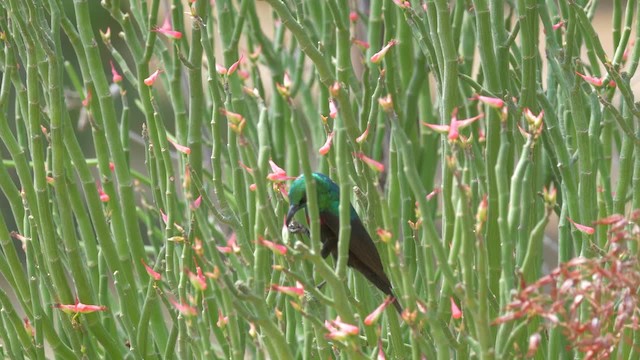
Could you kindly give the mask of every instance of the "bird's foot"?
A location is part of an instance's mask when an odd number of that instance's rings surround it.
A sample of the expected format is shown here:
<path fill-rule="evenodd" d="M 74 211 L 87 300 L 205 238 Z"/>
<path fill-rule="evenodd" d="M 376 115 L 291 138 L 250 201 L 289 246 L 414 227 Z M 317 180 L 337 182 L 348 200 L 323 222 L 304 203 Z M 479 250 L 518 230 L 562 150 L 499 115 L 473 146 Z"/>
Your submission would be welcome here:
<path fill-rule="evenodd" d="M 318 286 L 317 284 L 317 289 L 320 290 L 321 290 L 324 285 L 326 284 L 326 280 L 322 281 Z"/>
<path fill-rule="evenodd" d="M 302 233 L 307 235 L 308 237 L 310 234 L 309 230 L 306 227 L 295 221 L 292 221 L 288 226 L 288 231 L 293 234 Z"/>

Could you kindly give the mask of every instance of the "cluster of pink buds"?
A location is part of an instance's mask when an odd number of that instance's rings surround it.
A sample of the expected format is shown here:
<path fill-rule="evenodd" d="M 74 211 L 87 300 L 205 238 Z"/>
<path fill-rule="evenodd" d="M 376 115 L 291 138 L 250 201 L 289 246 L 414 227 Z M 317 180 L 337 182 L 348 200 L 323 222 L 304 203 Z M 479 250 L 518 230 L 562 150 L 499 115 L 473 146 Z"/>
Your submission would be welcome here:
<path fill-rule="evenodd" d="M 640 264 L 636 254 L 629 252 L 622 242 L 638 241 L 640 230 L 635 222 L 640 216 L 640 210 L 635 210 L 629 218 L 616 214 L 595 221 L 593 225 L 608 226 L 609 242 L 606 253 L 596 258 L 578 257 L 561 264 L 549 274 L 528 285 L 522 279 L 521 290 L 507 308 L 507 313 L 494 320 L 494 325 L 512 321 L 529 321 L 537 317 L 545 320 L 545 326 L 549 328 L 561 328 L 569 347 L 582 354 L 589 359 L 606 359 L 621 341 L 628 341 L 623 334 L 629 329 L 636 330 L 640 328 L 640 315 L 637 310 L 640 305 L 640 296 L 637 291 L 640 286 Z M 539 335 L 533 334 L 529 341 L 529 348 L 527 356 L 533 356 L 540 342 Z"/>

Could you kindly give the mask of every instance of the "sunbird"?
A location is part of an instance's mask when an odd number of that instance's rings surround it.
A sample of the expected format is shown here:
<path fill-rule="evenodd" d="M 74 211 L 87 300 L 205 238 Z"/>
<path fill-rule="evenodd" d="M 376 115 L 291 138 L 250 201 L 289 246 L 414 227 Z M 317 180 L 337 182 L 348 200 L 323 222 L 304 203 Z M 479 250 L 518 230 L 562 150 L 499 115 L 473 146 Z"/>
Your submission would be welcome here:
<path fill-rule="evenodd" d="M 403 310 L 393 293 L 390 281 L 384 271 L 380 256 L 375 245 L 354 208 L 350 205 L 350 222 L 351 228 L 348 259 L 347 265 L 357 270 L 380 290 L 393 298 L 393 303 L 399 313 Z M 313 173 L 312 175 L 315 180 L 320 221 L 320 235 L 322 244 L 321 255 L 324 259 L 331 253 L 336 260 L 338 253 L 339 225 L 339 212 L 340 194 L 338 185 L 327 176 L 321 173 Z M 290 205 L 286 218 L 286 223 L 288 227 L 296 213 L 301 209 L 306 209 L 307 201 L 305 176 L 301 175 L 292 182 L 288 194 Z"/>

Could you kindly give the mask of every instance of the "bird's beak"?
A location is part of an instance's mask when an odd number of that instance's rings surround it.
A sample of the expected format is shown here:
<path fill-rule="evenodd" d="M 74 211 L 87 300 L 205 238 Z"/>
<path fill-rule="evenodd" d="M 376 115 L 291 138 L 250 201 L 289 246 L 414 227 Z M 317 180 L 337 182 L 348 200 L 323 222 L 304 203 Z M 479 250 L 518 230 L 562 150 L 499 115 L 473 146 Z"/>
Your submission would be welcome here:
<path fill-rule="evenodd" d="M 291 205 L 288 210 L 286 218 L 286 226 L 290 226 L 289 225 L 297 211 L 300 210 L 301 206 L 299 205 Z"/>

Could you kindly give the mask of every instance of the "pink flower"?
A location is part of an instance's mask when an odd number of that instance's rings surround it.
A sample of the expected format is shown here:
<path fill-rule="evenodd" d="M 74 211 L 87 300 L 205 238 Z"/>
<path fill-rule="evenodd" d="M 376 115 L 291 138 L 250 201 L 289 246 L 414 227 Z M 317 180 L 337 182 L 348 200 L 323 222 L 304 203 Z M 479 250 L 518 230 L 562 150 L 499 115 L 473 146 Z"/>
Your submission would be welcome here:
<path fill-rule="evenodd" d="M 392 237 L 392 233 L 386 229 L 378 228 L 377 231 L 376 230 L 378 236 L 383 243 L 389 243 Z"/>
<path fill-rule="evenodd" d="M 573 224 L 576 228 L 578 230 L 586 234 L 590 235 L 594 233 L 595 231 L 596 230 L 592 227 L 584 225 L 574 222 L 571 218 L 567 217 L 567 218 L 571 224 Z"/>
<path fill-rule="evenodd" d="M 216 324 L 219 328 L 224 328 L 228 322 L 228 316 L 224 316 L 221 310 L 219 308 L 218 310 L 218 320 Z"/>
<path fill-rule="evenodd" d="M 382 340 L 381 338 L 378 338 L 378 351 L 377 360 L 385 360 L 387 359 L 383 349 L 383 345 Z"/>
<path fill-rule="evenodd" d="M 87 93 L 85 97 L 82 101 L 82 105 L 85 107 L 89 107 L 92 98 L 92 94 L 91 89 L 87 89 Z"/>
<path fill-rule="evenodd" d="M 527 352 L 526 357 L 529 358 L 534 357 L 539 347 L 541 340 L 541 335 L 538 333 L 534 333 L 536 334 L 531 335 L 529 339 L 528 351 Z"/>
<path fill-rule="evenodd" d="M 393 100 L 390 93 L 384 97 L 380 97 L 378 100 L 379 106 L 387 113 L 392 111 L 393 109 Z"/>
<path fill-rule="evenodd" d="M 178 31 L 173 30 L 169 17 L 166 17 L 162 26 L 154 30 L 151 30 L 160 33 L 170 38 L 175 39 L 181 39 L 182 37 L 182 33 Z"/>
<path fill-rule="evenodd" d="M 576 71 L 576 74 L 583 78 L 585 81 L 596 87 L 599 87 L 603 86 L 604 82 L 604 79 L 602 78 L 598 78 L 586 75 L 584 75 Z"/>
<path fill-rule="evenodd" d="M 445 134 L 449 132 L 449 125 L 432 124 L 430 123 L 422 122 L 423 125 L 438 133 Z"/>
<path fill-rule="evenodd" d="M 329 116 L 331 119 L 335 119 L 337 117 L 338 111 L 338 110 L 335 104 L 334 100 L 330 100 L 329 103 L 329 110 L 330 108 Z"/>
<path fill-rule="evenodd" d="M 110 42 L 111 32 L 110 27 L 106 27 L 108 28 L 103 32 L 102 30 L 99 30 L 102 40 L 106 43 L 108 43 Z"/>
<path fill-rule="evenodd" d="M 141 261 L 147 272 L 153 279 L 157 281 L 161 280 L 161 274 L 155 271 L 149 265 L 148 266 L 142 258 Z"/>
<path fill-rule="evenodd" d="M 295 177 L 291 177 L 287 175 L 286 171 L 281 168 L 271 160 L 269 160 L 269 161 L 272 171 L 271 173 L 267 175 L 267 179 L 274 182 L 280 182 L 295 179 Z"/>
<path fill-rule="evenodd" d="M 231 234 L 231 235 L 227 241 L 226 246 L 216 246 L 216 247 L 220 252 L 228 254 L 229 253 L 237 253 L 241 250 L 240 249 L 237 245 L 236 237 L 236 233 L 235 232 Z"/>
<path fill-rule="evenodd" d="M 426 314 L 427 310 L 426 304 L 419 300 L 416 301 L 416 306 L 418 310 L 419 311 L 424 314 Z"/>
<path fill-rule="evenodd" d="M 221 65 L 216 63 L 215 66 L 217 74 L 218 72 L 221 75 L 226 75 L 228 71 L 227 68 Z"/>
<path fill-rule="evenodd" d="M 167 224 L 168 220 L 168 216 L 161 210 L 163 209 L 158 210 L 160 211 L 161 216 L 164 223 Z"/>
<path fill-rule="evenodd" d="M 103 311 L 107 310 L 107 306 L 95 305 L 89 305 L 81 303 L 77 298 L 74 304 L 57 304 L 53 305 L 53 307 L 61 310 L 66 313 L 70 314 L 91 313 L 99 311 Z"/>
<path fill-rule="evenodd" d="M 632 48 L 633 48 L 634 42 L 632 39 L 629 43 L 629 45 L 625 50 L 622 56 L 622 61 L 623 63 L 627 61 L 629 54 Z"/>
<path fill-rule="evenodd" d="M 24 323 L 24 327 L 28 334 L 32 337 L 36 336 L 35 335 L 35 330 L 31 324 L 29 319 L 30 318 L 26 317 L 23 319 Z"/>
<path fill-rule="evenodd" d="M 394 3 L 401 8 L 410 8 L 411 6 L 410 2 L 409 1 L 397 0 L 393 0 Z"/>
<path fill-rule="evenodd" d="M 262 51 L 262 47 L 261 45 L 256 48 L 255 48 L 254 52 L 249 54 L 249 58 L 253 60 L 257 60 Z"/>
<path fill-rule="evenodd" d="M 191 206 L 192 210 L 193 208 L 194 210 L 199 208 L 201 204 L 202 199 L 202 195 L 200 195 L 194 200 Z"/>
<path fill-rule="evenodd" d="M 367 42 L 362 40 L 356 39 L 352 39 L 352 43 L 362 49 L 365 50 L 370 48 L 370 44 Z"/>
<path fill-rule="evenodd" d="M 144 84 L 148 86 L 153 86 L 153 85 L 157 79 L 161 71 L 162 70 L 157 70 L 144 80 Z"/>
<path fill-rule="evenodd" d="M 113 83 L 119 83 L 121 82 L 123 78 L 122 77 L 117 71 L 112 61 L 110 61 L 112 75 L 112 79 Z"/>
<path fill-rule="evenodd" d="M 285 71 L 283 78 L 283 86 L 289 89 L 293 84 L 292 80 L 288 72 L 289 71 Z"/>
<path fill-rule="evenodd" d="M 284 245 L 278 244 L 271 241 L 266 240 L 261 237 L 258 237 L 257 243 L 260 245 L 264 246 L 275 252 L 280 254 L 281 255 L 285 255 L 287 252 L 287 247 Z"/>
<path fill-rule="evenodd" d="M 246 171 L 250 174 L 253 174 L 253 169 L 252 169 L 240 161 L 238 161 L 238 164 Z"/>
<path fill-rule="evenodd" d="M 525 108 L 523 112 L 525 118 L 529 124 L 537 128 L 538 127 L 542 124 L 542 119 L 544 115 L 544 111 L 542 110 L 538 115 L 534 115 L 529 108 Z"/>
<path fill-rule="evenodd" d="M 394 301 L 398 301 L 394 298 L 389 296 L 387 296 L 383 302 L 383 303 L 379 305 L 376 309 L 367 316 L 364 321 L 364 324 L 368 326 L 375 324 L 378 320 L 384 311 L 386 307 Z"/>
<path fill-rule="evenodd" d="M 238 69 L 237 72 L 238 72 L 238 76 L 243 80 L 248 80 L 250 77 L 251 76 L 249 72 L 245 70 L 241 69 Z"/>
<path fill-rule="evenodd" d="M 475 121 L 483 117 L 485 114 L 480 114 L 474 117 L 466 119 L 460 120 L 457 119 L 457 113 L 458 111 L 456 107 L 453 111 L 450 124 L 448 125 L 428 124 L 430 123 L 422 122 L 422 123 L 434 131 L 440 133 L 447 133 L 449 141 L 454 141 L 458 139 L 459 135 L 459 129 L 464 128 L 470 125 Z"/>
<path fill-rule="evenodd" d="M 276 284 L 272 284 L 271 287 L 272 290 L 291 296 L 296 297 L 302 297 L 304 294 L 304 288 L 300 282 L 296 282 L 296 286 L 294 287 L 282 286 Z"/>
<path fill-rule="evenodd" d="M 225 109 L 220 109 L 221 114 L 222 114 L 227 117 L 227 119 L 231 122 L 235 123 L 239 123 L 244 120 L 243 116 L 241 114 L 229 111 Z"/>
<path fill-rule="evenodd" d="M 336 96 L 337 98 L 340 93 L 341 89 L 342 88 L 340 82 L 336 81 L 329 87 L 329 89 L 330 95 L 335 98 Z"/>
<path fill-rule="evenodd" d="M 453 297 L 450 297 L 450 302 L 452 317 L 454 319 L 460 319 L 463 315 L 462 311 L 460 309 L 456 303 Z"/>
<path fill-rule="evenodd" d="M 332 143 L 332 140 L 334 136 L 334 131 L 332 131 L 332 132 L 328 134 L 325 144 L 319 149 L 319 153 L 322 155 L 326 155 L 329 151 L 331 147 Z"/>
<path fill-rule="evenodd" d="M 612 215 L 602 218 L 599 219 L 594 222 L 594 224 L 605 225 L 611 225 L 619 222 L 625 220 L 625 217 L 621 214 L 612 214 Z M 555 194 L 555 189 L 553 189 L 554 191 L 554 196 Z"/>
<path fill-rule="evenodd" d="M 188 269 L 185 269 L 186 272 L 192 285 L 196 290 L 201 291 L 202 291 L 206 290 L 207 286 L 206 280 L 201 268 L 197 265 L 196 268 L 197 273 L 195 273 L 195 274 Z"/>
<path fill-rule="evenodd" d="M 358 335 L 359 329 L 357 326 L 342 322 L 339 316 L 334 320 L 329 321 L 325 320 L 325 326 L 329 333 L 325 335 L 326 338 L 332 340 L 344 340 L 350 336 L 354 335 Z"/>
<path fill-rule="evenodd" d="M 184 303 L 180 303 L 173 299 L 169 299 L 170 301 L 174 306 L 180 313 L 182 315 L 186 317 L 192 317 L 197 315 L 197 309 L 194 307 Z"/>
<path fill-rule="evenodd" d="M 563 27 L 565 23 L 564 20 L 560 20 L 560 21 L 552 26 L 552 28 L 555 32 L 556 31 L 562 27 Z"/>
<path fill-rule="evenodd" d="M 355 23 L 358 19 L 358 15 L 356 11 L 351 11 L 349 15 L 349 18 L 352 23 Z"/>
<path fill-rule="evenodd" d="M 230 76 L 236 71 L 238 67 L 244 59 L 244 54 L 241 54 L 238 60 L 232 64 L 229 68 L 227 72 L 227 75 Z"/>
<path fill-rule="evenodd" d="M 355 141 L 359 144 L 363 142 L 367 139 L 369 132 L 370 125 L 368 123 L 367 126 L 365 130 L 361 135 L 357 137 Z"/>
<path fill-rule="evenodd" d="M 101 184 L 97 183 L 97 188 L 99 195 L 100 201 L 105 203 L 109 201 L 110 199 L 109 195 L 106 193 L 104 191 L 100 185 Z"/>
<path fill-rule="evenodd" d="M 375 64 L 380 63 L 385 56 L 387 52 L 388 52 L 390 48 L 397 44 L 398 40 L 391 40 L 387 45 L 383 47 L 380 51 L 376 53 L 371 57 L 370 61 Z"/>
<path fill-rule="evenodd" d="M 483 96 L 478 94 L 471 98 L 474 100 L 478 100 L 491 107 L 498 109 L 502 108 L 504 106 L 504 102 L 502 99 L 498 98 Z"/>
<path fill-rule="evenodd" d="M 483 114 L 480 114 L 474 117 L 462 120 L 457 120 L 457 109 L 458 108 L 454 109 L 449 127 L 448 140 L 455 141 L 459 136 L 459 130 L 457 129 L 468 126 L 475 121 L 483 117 Z"/>
<path fill-rule="evenodd" d="M 244 117 L 240 114 L 226 110 L 227 109 L 220 109 L 221 113 L 226 116 L 229 123 L 229 127 L 230 127 L 232 131 L 236 132 L 237 134 L 241 134 L 243 129 L 246 124 Z"/>
<path fill-rule="evenodd" d="M 439 188 L 434 188 L 430 193 L 426 195 L 426 200 L 429 201 L 434 197 L 441 192 L 442 189 L 438 187 Z"/>
<path fill-rule="evenodd" d="M 354 154 L 352 154 L 356 157 L 361 160 L 371 168 L 376 171 L 380 172 L 384 172 L 384 166 L 382 163 L 375 160 L 366 156 L 364 153 L 359 152 Z"/>
<path fill-rule="evenodd" d="M 167 139 L 176 149 L 176 150 L 185 154 L 188 155 L 190 154 L 191 150 L 190 148 L 179 144 L 169 137 L 167 137 Z"/>

